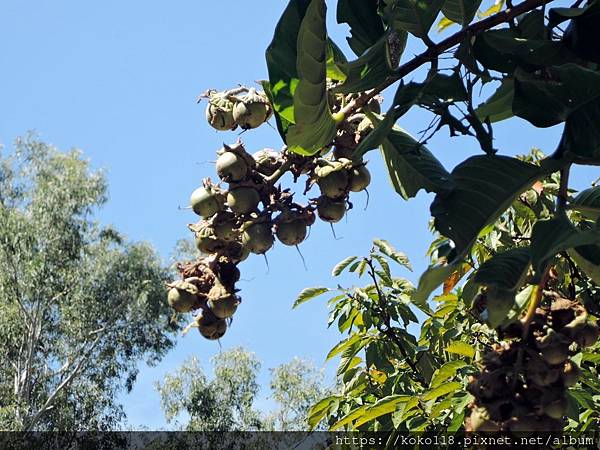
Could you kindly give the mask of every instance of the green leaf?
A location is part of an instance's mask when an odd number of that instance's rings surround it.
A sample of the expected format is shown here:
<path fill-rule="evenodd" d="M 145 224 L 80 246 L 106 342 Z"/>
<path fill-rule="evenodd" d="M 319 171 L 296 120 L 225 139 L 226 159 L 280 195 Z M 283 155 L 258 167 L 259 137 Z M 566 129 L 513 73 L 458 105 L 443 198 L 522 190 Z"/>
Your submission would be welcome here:
<path fill-rule="evenodd" d="M 346 258 L 334 267 L 332 272 L 332 276 L 338 276 L 353 262 L 358 258 L 355 256 L 351 256 Z"/>
<path fill-rule="evenodd" d="M 427 301 L 432 292 L 444 283 L 462 264 L 462 260 L 456 259 L 450 264 L 431 266 L 421 275 L 417 288 L 412 297 L 412 299 L 415 304 L 427 307 Z"/>
<path fill-rule="evenodd" d="M 474 347 L 464 342 L 456 341 L 452 341 L 444 350 L 449 353 L 456 354 L 467 357 L 472 359 L 475 355 L 475 351 Z"/>
<path fill-rule="evenodd" d="M 292 307 L 295 308 L 305 302 L 323 294 L 330 291 L 330 289 L 325 287 L 310 287 L 302 290 L 296 299 Z"/>
<path fill-rule="evenodd" d="M 370 405 L 363 405 L 353 410 L 337 422 L 335 423 L 329 428 L 331 431 L 339 429 L 349 424 L 358 418 L 362 416 Z"/>
<path fill-rule="evenodd" d="M 600 284 L 600 246 L 596 245 L 588 245 L 584 246 L 581 246 L 568 250 L 569 255 L 588 277 L 592 279 L 596 284 Z"/>
<path fill-rule="evenodd" d="M 563 63 L 573 58 L 565 46 L 558 42 L 540 39 L 528 39 L 523 37 L 519 30 L 507 28 L 496 30 L 490 30 L 477 34 L 473 46 L 473 54 L 481 64 L 488 69 L 504 73 L 513 73 L 518 65 L 534 69 L 540 67 Z"/>
<path fill-rule="evenodd" d="M 567 47 L 580 57 L 596 63 L 600 63 L 600 30 L 598 26 L 598 22 L 600 18 L 600 2 L 596 0 L 587 3 L 589 4 L 581 14 L 575 14 L 571 15 L 572 19 L 563 36 L 563 41 Z"/>
<path fill-rule="evenodd" d="M 384 33 L 384 29 L 382 21 L 377 11 L 378 0 L 339 0 L 337 6 L 337 22 L 340 24 L 345 23 L 349 24 L 351 36 L 347 38 L 348 44 L 355 54 L 359 56 L 363 54 L 365 50 L 374 45 Z"/>
<path fill-rule="evenodd" d="M 598 126 L 598 117 L 600 117 L 600 98 L 598 98 L 570 115 L 566 122 L 564 131 L 557 152 L 557 156 L 561 156 L 565 155 L 568 157 L 574 156 L 575 162 L 579 164 L 592 164 L 596 165 L 600 164 L 600 129 Z"/>
<path fill-rule="evenodd" d="M 493 286 L 487 290 L 486 299 L 487 321 L 492 328 L 497 328 L 505 321 L 509 314 L 516 304 L 516 291 L 503 289 Z"/>
<path fill-rule="evenodd" d="M 384 0 L 383 17 L 391 26 L 397 30 L 403 30 L 411 33 L 418 37 L 422 38 L 426 37 L 435 19 L 438 15 L 445 1 L 446 0 Z"/>
<path fill-rule="evenodd" d="M 379 400 L 375 403 L 369 406 L 364 412 L 353 424 L 353 428 L 355 429 L 359 427 L 363 424 L 395 411 L 399 404 L 405 403 L 412 397 L 405 395 L 390 395 Z"/>
<path fill-rule="evenodd" d="M 333 405 L 342 398 L 338 396 L 330 396 L 321 400 L 316 404 L 312 406 L 308 412 L 307 422 L 311 430 L 315 428 L 325 417 L 328 413 Z"/>
<path fill-rule="evenodd" d="M 569 208 L 579 211 L 587 218 L 596 221 L 600 216 L 600 186 L 594 186 L 596 187 L 589 188 L 582 191 L 569 203 Z"/>
<path fill-rule="evenodd" d="M 434 374 L 431 383 L 431 388 L 436 388 L 449 379 L 455 376 L 458 370 L 462 368 L 467 366 L 467 363 L 461 360 L 455 360 L 447 362 L 437 369 Z"/>
<path fill-rule="evenodd" d="M 533 75 L 520 71 L 515 72 L 513 110 L 514 114 L 528 121 L 538 127 L 550 127 L 566 120 L 571 115 L 581 108 L 600 97 L 600 73 L 587 69 L 575 64 L 566 64 L 562 66 L 547 68 L 542 76 Z"/>
<path fill-rule="evenodd" d="M 394 261 L 412 271 L 412 267 L 407 256 L 403 253 L 396 250 L 388 241 L 381 239 L 374 239 L 373 244 L 378 248 L 380 252 L 387 256 Z"/>
<path fill-rule="evenodd" d="M 337 81 L 341 81 L 342 82 L 346 80 L 346 74 L 342 72 L 341 66 L 347 63 L 347 60 L 341 49 L 330 39 L 328 39 L 327 56 L 326 74 L 327 78 Z"/>
<path fill-rule="evenodd" d="M 391 184 L 399 195 L 405 199 L 413 198 L 422 189 L 428 192 L 445 192 L 450 190 L 453 184 L 452 178 L 436 157 L 422 144 L 400 127 L 394 127 L 381 144 L 381 151 L 388 173 Z"/>
<path fill-rule="evenodd" d="M 453 240 L 459 254 L 468 251 L 483 228 L 487 225 L 495 222 L 519 195 L 529 188 L 548 171 L 555 167 L 545 169 L 519 160 L 515 158 L 504 156 L 483 155 L 469 158 L 455 168 L 451 175 L 454 182 L 454 189 L 449 193 L 438 193 L 431 206 L 435 227 L 439 232 Z"/>
<path fill-rule="evenodd" d="M 491 6 L 486 10 L 480 13 L 478 13 L 478 17 L 483 18 L 485 18 L 497 13 L 503 9 L 501 8 L 505 5 L 505 0 L 495 0 L 494 4 Z"/>
<path fill-rule="evenodd" d="M 474 281 L 478 283 L 490 286 L 496 286 L 502 289 L 516 291 L 523 282 L 530 265 L 530 254 L 529 247 L 514 248 L 498 254 L 489 259 L 481 265 L 475 274 Z"/>
<path fill-rule="evenodd" d="M 493 95 L 476 109 L 475 112 L 479 118 L 483 121 L 489 120 L 492 123 L 498 122 L 509 118 L 513 116 L 512 106 L 514 95 L 514 82 L 512 78 L 504 78 L 500 86 Z"/>
<path fill-rule="evenodd" d="M 331 143 L 336 133 L 336 124 L 331 114 L 328 102 L 327 85 L 327 55 L 329 44 L 326 28 L 326 6 L 324 0 L 312 0 L 301 23 L 297 40 L 297 58 L 296 62 L 299 81 L 295 91 L 293 100 L 294 118 L 294 125 L 290 126 L 286 134 L 286 142 L 290 151 L 303 155 L 313 155 Z"/>
<path fill-rule="evenodd" d="M 451 383 L 446 383 L 431 390 L 422 396 L 422 401 L 428 401 L 435 400 L 438 398 L 454 392 L 462 388 L 462 384 L 459 382 L 449 382 Z"/>
<path fill-rule="evenodd" d="M 266 59 L 269 77 L 268 86 L 263 86 L 269 95 L 275 114 L 279 131 L 284 141 L 288 128 L 294 121 L 294 93 L 299 80 L 296 61 L 297 49 L 297 37 L 310 0 L 290 0 L 275 29 L 274 36 L 266 52 Z"/>
<path fill-rule="evenodd" d="M 578 231 L 567 218 L 562 216 L 557 218 L 537 222 L 533 228 L 531 238 L 531 253 L 532 263 L 538 276 L 543 272 L 546 266 L 554 256 L 563 251 L 576 247 L 600 243 L 600 229 L 594 229 L 586 231 Z"/>
<path fill-rule="evenodd" d="M 330 350 L 326 357 L 326 361 L 327 361 L 339 354 L 343 352 L 348 348 L 352 346 L 356 343 L 360 341 L 364 338 L 364 335 L 356 333 L 347 339 L 340 342 Z"/>
<path fill-rule="evenodd" d="M 472 21 L 482 1 L 483 0 L 446 0 L 442 8 L 442 11 L 445 17 L 458 24 L 467 25 Z"/>
<path fill-rule="evenodd" d="M 336 93 L 349 93 L 369 90 L 378 86 L 394 73 L 394 67 L 392 63 L 388 41 L 389 33 L 386 33 L 374 44 L 370 47 L 356 60 L 343 64 L 339 64 L 339 68 L 346 75 L 346 80 L 341 84 L 335 87 L 332 91 Z M 406 44 L 406 33 L 398 35 L 402 42 Z"/>

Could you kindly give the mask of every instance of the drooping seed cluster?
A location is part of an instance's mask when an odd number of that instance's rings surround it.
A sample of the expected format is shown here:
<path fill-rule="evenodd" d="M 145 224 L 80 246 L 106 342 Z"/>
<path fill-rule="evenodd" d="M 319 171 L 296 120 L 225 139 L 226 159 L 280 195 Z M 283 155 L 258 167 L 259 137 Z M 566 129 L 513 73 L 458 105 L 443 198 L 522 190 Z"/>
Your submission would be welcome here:
<path fill-rule="evenodd" d="M 207 177 L 190 196 L 190 207 L 201 219 L 188 227 L 194 233 L 196 246 L 203 255 L 199 260 L 177 265 L 182 278 L 169 284 L 168 301 L 175 310 L 182 313 L 199 310 L 191 326 L 199 328 L 201 335 L 208 339 L 218 339 L 223 336 L 241 300 L 235 285 L 241 276 L 237 265 L 251 254 L 263 255 L 272 248 L 276 240 L 287 246 L 296 246 L 304 241 L 317 216 L 325 222 L 334 223 L 340 221 L 352 205 L 349 200 L 350 193 L 363 191 L 368 187 L 371 177 L 364 161 L 352 161 L 352 154 L 360 142 L 372 128 L 368 119 L 360 112 L 341 124 L 334 142 L 315 156 L 307 157 L 289 152 L 285 147 L 280 151 L 266 149 L 250 154 L 240 140 L 217 151 L 216 170 L 219 182 L 215 184 Z M 266 122 L 272 114 L 272 107 L 264 93 L 241 87 L 226 92 L 208 91 L 201 97 L 209 99 L 205 118 L 216 130 L 252 129 Z M 278 184 L 281 177 L 289 172 L 295 181 L 305 177 L 305 195 L 316 185 L 321 195 L 302 204 L 294 200 L 294 193 Z M 351 98 L 332 96 L 332 110 L 336 111 Z"/>
<path fill-rule="evenodd" d="M 481 372 L 470 380 L 468 390 L 475 398 L 471 406 L 471 413 L 466 422 L 468 432 L 494 432 L 501 431 L 519 433 L 550 431 L 560 432 L 563 428 L 562 420 L 567 410 L 568 404 L 566 390 L 576 384 L 582 371 L 570 357 L 579 351 L 594 344 L 599 336 L 598 326 L 590 317 L 581 303 L 550 295 L 547 306 L 538 308 L 527 330 L 527 335 L 521 339 L 522 326 L 518 324 L 507 332 L 516 338 L 496 344 L 483 355 Z"/>

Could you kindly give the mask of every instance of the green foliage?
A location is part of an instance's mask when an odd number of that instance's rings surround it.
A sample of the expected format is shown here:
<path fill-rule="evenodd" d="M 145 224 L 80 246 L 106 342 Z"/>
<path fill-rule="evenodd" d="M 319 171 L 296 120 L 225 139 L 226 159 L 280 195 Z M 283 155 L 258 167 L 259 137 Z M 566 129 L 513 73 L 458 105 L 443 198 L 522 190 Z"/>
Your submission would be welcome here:
<path fill-rule="evenodd" d="M 261 364 L 256 355 L 242 348 L 238 347 L 217 354 L 212 359 L 214 376 L 209 379 L 197 359 L 193 357 L 187 360 L 173 373 L 167 374 L 162 382 L 155 383 L 161 397 L 161 406 L 167 420 L 174 428 L 189 431 L 265 431 L 269 430 L 288 431 L 297 431 L 307 429 L 306 421 L 308 408 L 328 391 L 323 386 L 323 373 L 307 361 L 296 358 L 271 370 L 270 393 L 277 406 L 274 410 L 266 412 L 257 410 L 255 405 L 259 391 L 258 378 Z"/>
<path fill-rule="evenodd" d="M 156 363 L 173 345 L 173 333 L 177 330 L 167 326 L 170 313 L 164 298 L 164 282 L 168 275 L 154 251 L 146 244 L 128 242 L 113 228 L 100 228 L 91 215 L 106 201 L 106 181 L 103 173 L 92 171 L 78 150 L 63 153 L 31 137 L 16 140 L 15 151 L 0 159 L 0 313 L 2 320 L 0 347 L 2 354 L 0 393 L 0 421 L 2 429 L 25 430 L 68 430 L 109 429 L 119 424 L 124 414 L 114 396 L 123 389 L 131 390 L 137 375 L 139 362 Z"/>

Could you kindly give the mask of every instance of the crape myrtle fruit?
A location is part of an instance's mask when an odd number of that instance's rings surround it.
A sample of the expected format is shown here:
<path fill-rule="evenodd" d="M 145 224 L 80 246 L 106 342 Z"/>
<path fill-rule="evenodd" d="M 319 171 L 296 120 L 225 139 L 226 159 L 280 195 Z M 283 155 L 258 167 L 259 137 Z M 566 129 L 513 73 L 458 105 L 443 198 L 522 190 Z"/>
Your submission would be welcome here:
<path fill-rule="evenodd" d="M 337 136 L 332 143 L 313 156 L 304 156 L 288 151 L 285 145 L 281 151 L 265 148 L 249 153 L 239 138 L 234 144 L 225 144 L 216 151 L 215 170 L 218 182 L 206 177 L 190 196 L 190 207 L 199 217 L 198 222 L 187 225 L 193 234 L 200 257 L 195 261 L 181 262 L 177 266 L 181 279 L 168 284 L 167 301 L 177 313 L 195 312 L 196 316 L 185 332 L 193 327 L 198 328 L 201 335 L 210 340 L 220 339 L 225 333 L 242 301 L 236 285 L 240 278 L 239 264 L 251 254 L 264 255 L 278 242 L 286 246 L 297 246 L 307 239 L 309 227 L 315 223 L 316 217 L 332 224 L 341 220 L 352 206 L 349 200 L 351 193 L 363 191 L 368 187 L 371 177 L 364 161 L 352 159 L 353 153 L 360 142 L 374 127 L 366 115 L 367 110 L 380 113 L 378 97 L 339 125 Z M 254 129 L 269 120 L 274 110 L 265 93 L 242 86 L 227 91 L 207 90 L 198 100 L 207 99 L 206 118 L 210 126 L 221 131 Z M 316 195 L 307 198 L 304 204 L 295 201 L 296 194 L 291 189 L 282 187 L 279 182 L 288 173 L 294 183 L 303 182 L 304 190 L 300 195 L 308 196 L 317 191 Z M 355 94 L 348 95 L 330 94 L 332 112 L 336 112 L 355 98 Z"/>
<path fill-rule="evenodd" d="M 594 344 L 598 339 L 598 326 L 579 301 L 562 298 L 552 291 L 544 299 L 544 303 L 536 311 L 523 337 L 523 325 L 519 322 L 505 335 L 518 336 L 496 344 L 483 355 L 480 373 L 470 379 L 467 389 L 474 397 L 466 424 L 468 432 L 510 432 L 514 434 L 542 432 L 560 432 L 563 428 L 563 422 L 568 406 L 566 391 L 569 387 L 576 385 L 581 375 L 581 370 L 571 358 L 576 353 Z"/>

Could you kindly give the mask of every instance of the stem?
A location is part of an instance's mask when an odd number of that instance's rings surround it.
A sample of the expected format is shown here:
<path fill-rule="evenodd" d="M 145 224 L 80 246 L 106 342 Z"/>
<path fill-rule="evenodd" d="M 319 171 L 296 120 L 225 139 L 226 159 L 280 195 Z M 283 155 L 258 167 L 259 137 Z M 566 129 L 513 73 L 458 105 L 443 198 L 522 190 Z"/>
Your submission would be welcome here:
<path fill-rule="evenodd" d="M 528 333 L 530 323 L 533 318 L 542 298 L 544 288 L 548 280 L 550 268 L 550 265 L 548 265 L 545 270 L 542 276 L 540 281 L 536 287 L 535 296 L 533 300 L 531 301 L 526 314 L 521 321 L 523 327 L 522 334 L 522 338 L 525 339 Z"/>
<path fill-rule="evenodd" d="M 266 182 L 272 185 L 276 183 L 290 168 L 292 164 L 292 162 L 288 159 L 270 176 L 265 178 Z"/>
<path fill-rule="evenodd" d="M 345 106 L 341 111 L 346 116 L 364 105 L 375 96 L 424 64 L 435 59 L 441 54 L 454 46 L 459 44 L 467 37 L 492 28 L 500 24 L 509 22 L 514 18 L 552 1 L 553 0 L 527 0 L 513 8 L 506 9 L 483 20 L 476 22 L 436 44 L 431 45 L 423 52 L 399 67 L 396 72 L 379 86 L 362 95 Z"/>
<path fill-rule="evenodd" d="M 556 206 L 557 214 L 565 215 L 568 198 L 568 187 L 570 170 L 571 164 L 569 164 L 562 168 L 560 172 L 560 184 L 558 193 L 557 198 Z"/>

